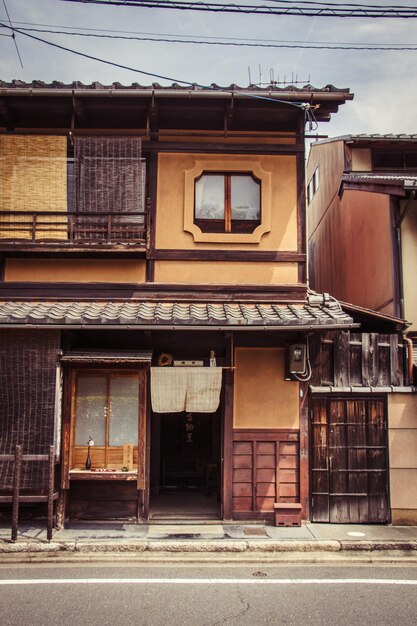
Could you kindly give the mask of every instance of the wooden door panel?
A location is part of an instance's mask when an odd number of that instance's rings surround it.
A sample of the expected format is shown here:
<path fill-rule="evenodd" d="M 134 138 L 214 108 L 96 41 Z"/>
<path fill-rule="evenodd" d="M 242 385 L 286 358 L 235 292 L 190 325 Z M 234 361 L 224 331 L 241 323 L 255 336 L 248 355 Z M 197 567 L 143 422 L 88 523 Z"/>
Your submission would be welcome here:
<path fill-rule="evenodd" d="M 313 398 L 312 405 L 310 434 L 311 438 L 311 451 L 310 455 L 312 499 L 312 521 L 338 523 L 384 523 L 389 521 L 388 476 L 386 429 L 386 412 L 384 399 L 378 398 L 367 399 L 327 398 Z"/>

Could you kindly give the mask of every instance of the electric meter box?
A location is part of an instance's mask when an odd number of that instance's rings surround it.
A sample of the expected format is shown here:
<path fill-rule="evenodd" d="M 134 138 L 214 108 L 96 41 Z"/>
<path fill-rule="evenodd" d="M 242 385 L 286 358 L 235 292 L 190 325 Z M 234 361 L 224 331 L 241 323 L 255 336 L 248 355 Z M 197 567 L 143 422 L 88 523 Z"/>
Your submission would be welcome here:
<path fill-rule="evenodd" d="M 288 361 L 288 370 L 290 374 L 304 374 L 306 370 L 306 345 L 302 343 L 294 344 L 289 346 Z"/>

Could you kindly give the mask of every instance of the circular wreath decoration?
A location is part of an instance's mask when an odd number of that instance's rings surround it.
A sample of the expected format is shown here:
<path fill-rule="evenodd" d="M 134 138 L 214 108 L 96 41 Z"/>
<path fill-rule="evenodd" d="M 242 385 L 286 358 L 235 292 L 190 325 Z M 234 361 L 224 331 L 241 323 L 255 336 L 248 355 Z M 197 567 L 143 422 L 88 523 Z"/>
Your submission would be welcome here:
<path fill-rule="evenodd" d="M 172 366 L 173 364 L 173 357 L 171 354 L 167 353 L 161 353 L 158 359 L 158 366 L 164 367 L 165 366 Z"/>

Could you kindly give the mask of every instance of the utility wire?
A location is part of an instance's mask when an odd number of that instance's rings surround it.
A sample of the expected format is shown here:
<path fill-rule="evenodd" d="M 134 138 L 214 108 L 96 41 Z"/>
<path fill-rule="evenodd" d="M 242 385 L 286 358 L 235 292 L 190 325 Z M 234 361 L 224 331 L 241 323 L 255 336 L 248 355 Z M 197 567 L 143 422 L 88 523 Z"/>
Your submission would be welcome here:
<path fill-rule="evenodd" d="M 181 84 L 193 88 L 199 88 L 231 95 L 235 92 L 220 87 L 204 85 L 195 82 L 191 82 L 135 68 L 114 62 L 63 46 L 25 32 L 20 29 L 10 26 L 0 22 L 0 27 L 6 28 L 32 39 L 53 47 L 76 55 L 85 58 L 118 68 L 142 74 L 151 77 L 169 81 L 173 83 Z M 287 100 L 282 100 L 275 98 L 255 94 L 248 92 L 240 92 L 240 95 L 249 98 L 263 100 L 281 104 L 289 105 L 304 110 L 306 119 L 314 119 L 314 115 L 311 109 L 314 108 L 307 103 L 299 103 Z"/>
<path fill-rule="evenodd" d="M 23 63 L 16 40 L 14 32 L 13 32 L 11 36 L 12 36 L 14 43 L 17 55 L 19 59 L 20 64 L 23 70 Z M 7 18 L 11 27 L 12 27 L 12 24 L 5 0 L 3 0 L 3 3 Z"/>
<path fill-rule="evenodd" d="M 283 3 L 283 0 L 276 0 L 276 6 L 256 5 L 245 5 L 209 2 L 201 2 L 194 0 L 87 0 L 60 0 L 66 2 L 112 6 L 121 6 L 178 10 L 187 10 L 224 13 L 259 14 L 282 16 L 314 17 L 369 18 L 413 19 L 417 18 L 417 7 L 403 7 L 397 8 L 390 6 L 382 6 L 374 8 L 367 8 L 367 5 L 354 7 L 336 5 L 312 8 L 306 6 L 289 6 Z"/>
<path fill-rule="evenodd" d="M 134 35 L 133 40 L 141 40 L 141 37 L 168 37 L 172 38 L 179 37 L 183 39 L 190 37 L 201 40 L 229 41 L 263 43 L 275 43 L 304 44 L 306 40 L 283 40 L 269 39 L 263 38 L 261 42 L 258 38 L 210 36 L 193 34 L 191 35 L 182 35 L 169 33 L 165 33 L 134 31 L 111 29 L 87 28 L 80 26 L 68 26 L 60 24 L 48 24 L 28 22 L 22 22 L 14 20 L 14 24 L 19 26 L 20 30 L 31 31 L 36 29 L 24 27 L 42 27 L 36 32 L 59 33 L 61 31 L 41 29 L 55 29 L 64 28 L 63 34 L 73 34 L 67 31 L 86 31 L 87 33 L 102 33 L 114 36 L 111 38 L 117 38 L 115 33 L 123 35 Z M 356 46 L 362 46 L 371 48 L 373 46 L 391 46 L 396 49 L 400 47 L 412 47 L 417 44 L 407 43 L 402 42 L 401 44 L 392 43 L 352 42 L 312 41 L 311 45 L 327 45 L 350 46 L 353 48 Z M 75 34 L 83 35 L 85 33 L 77 32 Z"/>
<path fill-rule="evenodd" d="M 287 42 L 266 43 L 256 42 L 256 43 L 232 41 L 204 41 L 192 39 L 177 39 L 170 35 L 171 38 L 152 36 L 130 36 L 103 34 L 80 32 L 70 32 L 57 30 L 19 27 L 21 31 L 87 37 L 136 41 L 146 41 L 164 43 L 177 43 L 184 44 L 207 45 L 245 47 L 268 48 L 301 49 L 332 50 L 387 51 L 417 51 L 417 45 L 385 44 L 359 44 L 327 43 L 313 42 L 309 43 Z"/>

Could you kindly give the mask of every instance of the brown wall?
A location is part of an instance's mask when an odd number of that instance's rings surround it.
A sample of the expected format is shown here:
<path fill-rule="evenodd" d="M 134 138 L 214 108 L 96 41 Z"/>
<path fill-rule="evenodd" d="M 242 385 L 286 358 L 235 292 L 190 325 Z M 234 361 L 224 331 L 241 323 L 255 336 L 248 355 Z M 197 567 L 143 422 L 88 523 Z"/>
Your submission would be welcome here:
<path fill-rule="evenodd" d="M 295 156 L 257 156 L 221 155 L 217 156 L 200 154 L 196 155 L 190 154 L 165 153 L 159 155 L 158 166 L 158 181 L 156 235 L 156 247 L 164 249 L 199 250 L 213 249 L 232 250 L 236 249 L 297 251 L 297 207 L 296 160 Z M 255 244 L 235 243 L 195 243 L 192 233 L 184 231 L 184 189 L 185 173 L 195 167 L 196 163 L 212 163 L 215 159 L 220 171 L 238 163 L 242 163 L 242 169 L 247 170 L 251 169 L 252 164 L 256 164 L 271 174 L 272 216 L 271 231 L 262 236 L 261 241 Z"/>
<path fill-rule="evenodd" d="M 280 348 L 236 348 L 235 353 L 234 423 L 234 428 L 248 429 L 259 428 L 281 428 L 299 429 L 299 383 L 284 380 L 284 366 L 285 350 Z"/>
<path fill-rule="evenodd" d="M 310 238 L 320 223 L 332 202 L 338 194 L 340 182 L 344 167 L 344 146 L 343 141 L 335 141 L 322 144 L 313 145 L 308 158 L 306 184 L 308 184 L 317 166 L 320 161 L 319 174 L 319 187 L 311 202 L 307 207 L 308 232 Z"/>
<path fill-rule="evenodd" d="M 340 201 L 338 195 L 333 201 L 310 240 L 310 262 L 314 269 L 314 285 L 317 290 L 328 292 L 341 300 L 378 310 L 387 314 L 395 315 L 394 265 L 391 236 L 391 215 L 388 195 L 373 193 L 347 190 Z"/>
<path fill-rule="evenodd" d="M 351 153 L 352 162 L 351 167 L 352 171 L 361 172 L 372 172 L 372 163 L 371 150 L 362 148 L 352 148 Z"/>
<path fill-rule="evenodd" d="M 417 394 L 393 394 L 388 396 L 389 455 L 390 461 L 390 487 L 392 524 L 417 524 Z"/>
<path fill-rule="evenodd" d="M 120 260 L 66 259 L 16 259 L 8 259 L 6 263 L 4 281 L 53 282 L 74 282 L 87 283 L 91 282 L 130 283 L 145 283 L 145 260 Z"/>
<path fill-rule="evenodd" d="M 406 215 L 401 227 L 401 241 L 402 253 L 403 275 L 404 297 L 404 316 L 406 320 L 412 323 L 410 330 L 417 331 L 417 282 L 416 278 L 417 256 L 417 201 L 413 201 L 408 208 Z M 400 210 L 403 210 L 407 201 L 405 199 L 401 204 Z"/>

